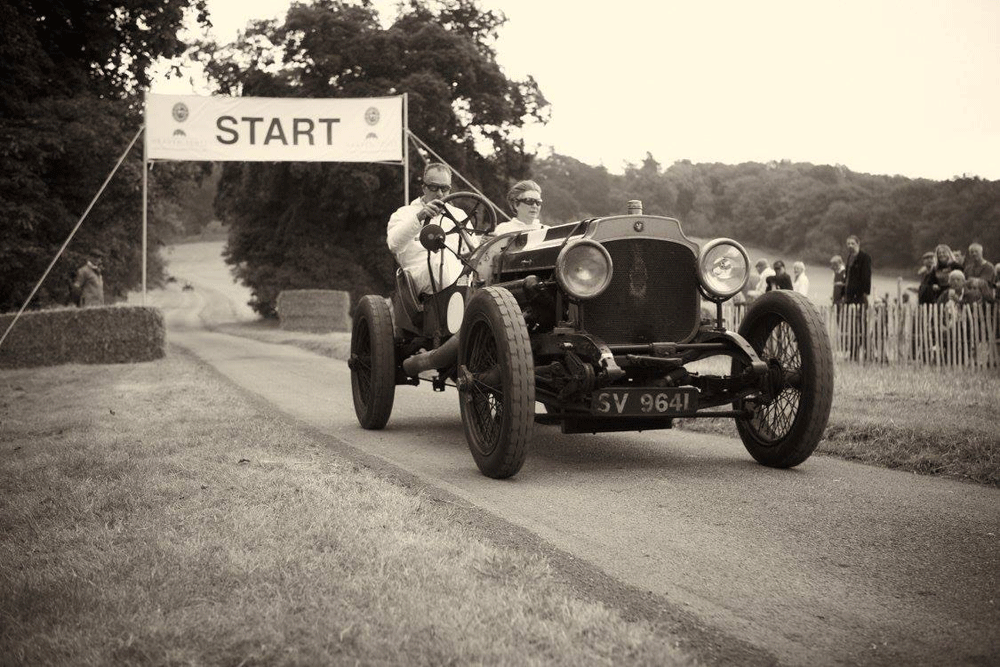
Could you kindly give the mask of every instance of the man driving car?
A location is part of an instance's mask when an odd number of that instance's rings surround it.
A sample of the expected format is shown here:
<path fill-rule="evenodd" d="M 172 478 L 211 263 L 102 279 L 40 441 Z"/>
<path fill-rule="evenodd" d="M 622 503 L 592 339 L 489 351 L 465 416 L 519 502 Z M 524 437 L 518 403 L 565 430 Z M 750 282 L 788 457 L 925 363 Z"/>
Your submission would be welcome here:
<path fill-rule="evenodd" d="M 456 255 L 461 239 L 460 234 L 446 234 L 455 227 L 454 222 L 441 213 L 446 209 L 456 220 L 464 220 L 465 213 L 440 201 L 451 191 L 452 178 L 450 169 L 442 163 L 428 163 L 423 172 L 423 195 L 395 211 L 387 223 L 387 245 L 394 255 L 401 269 L 409 275 L 418 293 L 432 293 L 452 284 L 461 274 L 462 264 Z M 429 253 L 420 242 L 419 236 L 424 225 L 429 223 L 440 225 L 446 235 L 446 249 Z"/>

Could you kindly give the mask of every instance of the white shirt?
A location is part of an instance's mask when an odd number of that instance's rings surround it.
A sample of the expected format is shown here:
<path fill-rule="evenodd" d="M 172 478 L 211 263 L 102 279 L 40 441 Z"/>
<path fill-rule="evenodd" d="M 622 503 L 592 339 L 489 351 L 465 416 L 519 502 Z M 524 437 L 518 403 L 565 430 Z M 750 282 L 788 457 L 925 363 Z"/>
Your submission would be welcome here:
<path fill-rule="evenodd" d="M 419 235 L 424 223 L 417 219 L 417 214 L 425 205 L 421 198 L 417 198 L 408 205 L 399 208 L 392 215 L 387 225 L 387 244 L 390 250 L 395 256 L 400 267 L 410 275 L 419 293 L 432 293 L 431 277 L 428 271 L 428 251 L 420 244 Z M 463 265 L 452 251 L 458 251 L 460 237 L 457 233 L 446 235 L 446 245 L 452 250 L 435 251 L 430 253 L 430 263 L 438 290 L 455 282 L 462 272 Z M 452 230 L 456 225 L 449 219 L 439 215 L 430 219 L 429 223 L 440 225 L 445 232 Z M 462 211 L 446 204 L 447 210 L 457 219 L 461 220 L 467 215 Z"/>
<path fill-rule="evenodd" d="M 767 290 L 767 278 L 775 275 L 774 271 L 771 267 L 767 267 L 759 274 L 759 279 L 754 289 L 750 293 L 751 296 L 757 297 L 763 295 Z"/>
<path fill-rule="evenodd" d="M 537 218 L 530 223 L 524 222 L 516 218 L 499 224 L 492 233 L 495 235 L 501 235 L 507 233 L 518 231 L 522 231 L 540 229 L 544 227 Z"/>
<path fill-rule="evenodd" d="M 809 285 L 809 280 L 804 272 L 794 279 L 793 280 L 793 290 L 808 297 Z"/>

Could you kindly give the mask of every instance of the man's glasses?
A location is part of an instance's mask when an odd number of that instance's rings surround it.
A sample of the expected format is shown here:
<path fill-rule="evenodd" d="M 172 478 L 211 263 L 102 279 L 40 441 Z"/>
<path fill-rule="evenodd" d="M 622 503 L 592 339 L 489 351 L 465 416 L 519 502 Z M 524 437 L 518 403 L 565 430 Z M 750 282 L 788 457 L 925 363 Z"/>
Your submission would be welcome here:
<path fill-rule="evenodd" d="M 519 198 L 514 201 L 520 204 L 524 204 L 530 206 L 540 206 L 544 203 L 542 199 L 528 198 Z"/>
<path fill-rule="evenodd" d="M 431 184 L 425 183 L 424 186 L 427 190 L 441 194 L 447 193 L 451 190 L 451 186 L 449 185 Z"/>

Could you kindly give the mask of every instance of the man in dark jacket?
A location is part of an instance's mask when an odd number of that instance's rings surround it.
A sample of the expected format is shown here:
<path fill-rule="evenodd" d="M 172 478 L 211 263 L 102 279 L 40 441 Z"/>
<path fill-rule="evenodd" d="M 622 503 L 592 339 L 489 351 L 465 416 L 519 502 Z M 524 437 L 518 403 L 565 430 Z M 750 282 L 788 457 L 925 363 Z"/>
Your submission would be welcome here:
<path fill-rule="evenodd" d="M 849 252 L 846 264 L 846 278 L 844 290 L 844 303 L 849 306 L 855 305 L 859 306 L 859 312 L 855 315 L 853 331 L 849 332 L 850 336 L 849 352 L 852 360 L 861 358 L 867 336 L 867 315 L 868 297 L 871 291 L 871 280 L 872 262 L 870 256 L 860 249 L 860 240 L 856 235 L 850 235 L 845 242 Z"/>
<path fill-rule="evenodd" d="M 847 238 L 846 242 L 849 252 L 846 267 L 846 281 L 844 291 L 845 304 L 868 304 L 868 297 L 871 292 L 871 283 L 872 261 L 870 255 L 860 249 L 860 242 L 858 236 L 852 235 Z"/>

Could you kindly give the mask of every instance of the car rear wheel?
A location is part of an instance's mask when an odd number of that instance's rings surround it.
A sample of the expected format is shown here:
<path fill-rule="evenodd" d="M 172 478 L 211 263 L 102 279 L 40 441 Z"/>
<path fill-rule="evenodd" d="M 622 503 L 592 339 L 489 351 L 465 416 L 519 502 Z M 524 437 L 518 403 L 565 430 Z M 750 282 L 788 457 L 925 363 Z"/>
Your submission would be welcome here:
<path fill-rule="evenodd" d="M 502 287 L 488 287 L 480 290 L 472 297 L 466 309 L 459 342 L 459 371 L 460 408 L 466 437 L 475 462 L 484 475 L 499 479 L 511 477 L 520 470 L 526 457 L 533 429 L 535 392 L 533 358 L 527 329 L 520 307 L 511 293 Z"/>
<path fill-rule="evenodd" d="M 754 302 L 738 330 L 768 366 L 773 398 L 765 404 L 751 397 L 735 403 L 735 409 L 751 408 L 752 417 L 736 419 L 737 430 L 749 453 L 759 462 L 770 467 L 787 468 L 800 464 L 810 456 L 818 444 L 826 427 L 832 403 L 834 381 L 832 355 L 829 340 L 820 314 L 804 295 L 786 290 L 776 290 L 763 295 Z M 733 374 L 742 372 L 745 364 L 739 360 L 733 360 Z"/>
<path fill-rule="evenodd" d="M 360 425 L 366 429 L 381 429 L 386 425 L 393 407 L 395 387 L 395 350 L 391 314 L 387 303 L 381 296 L 369 295 L 362 298 L 355 309 L 352 328 L 350 365 L 354 408 Z"/>

